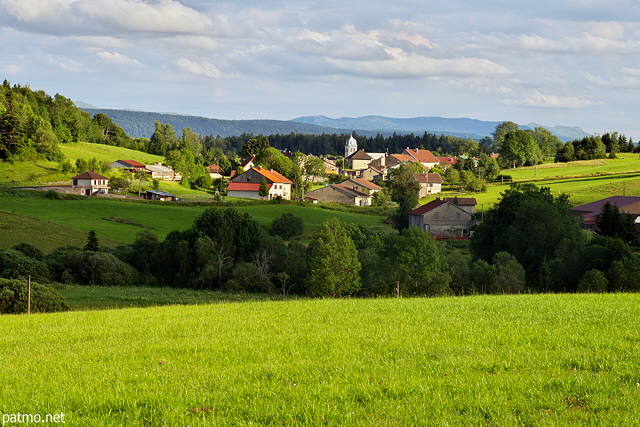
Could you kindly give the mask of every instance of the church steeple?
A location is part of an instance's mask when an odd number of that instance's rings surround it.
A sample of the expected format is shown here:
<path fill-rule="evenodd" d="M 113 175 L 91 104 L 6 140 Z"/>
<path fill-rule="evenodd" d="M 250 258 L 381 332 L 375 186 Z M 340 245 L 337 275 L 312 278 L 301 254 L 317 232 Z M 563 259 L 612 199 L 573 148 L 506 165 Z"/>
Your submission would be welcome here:
<path fill-rule="evenodd" d="M 347 158 L 358 150 L 357 146 L 357 142 L 355 138 L 354 139 L 353 134 L 352 134 L 345 144 L 345 153 L 344 157 Z"/>

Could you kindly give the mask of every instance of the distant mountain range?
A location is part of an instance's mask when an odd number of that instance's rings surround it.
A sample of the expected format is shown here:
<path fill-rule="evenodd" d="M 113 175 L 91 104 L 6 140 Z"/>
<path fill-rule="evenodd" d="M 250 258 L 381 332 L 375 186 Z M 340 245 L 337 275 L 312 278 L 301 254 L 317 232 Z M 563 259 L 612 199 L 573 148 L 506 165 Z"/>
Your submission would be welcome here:
<path fill-rule="evenodd" d="M 259 135 L 299 133 L 306 134 L 349 134 L 354 131 L 360 136 L 374 136 L 378 133 L 388 137 L 394 133 L 401 134 L 411 133 L 421 135 L 426 132 L 437 135 L 443 134 L 458 137 L 478 140 L 491 135 L 500 121 L 486 121 L 464 118 L 422 117 L 412 118 L 392 118 L 380 116 L 369 116 L 354 118 L 347 117 L 336 119 L 323 116 L 306 116 L 287 121 L 279 120 L 225 120 L 169 113 L 159 113 L 129 110 L 100 109 L 82 102 L 75 102 L 79 108 L 93 115 L 100 113 L 106 114 L 130 136 L 136 138 L 151 137 L 155 129 L 155 121 L 171 125 L 179 135 L 183 128 L 191 127 L 194 132 L 200 135 L 211 135 L 223 137 L 238 136 L 244 133 Z M 519 125 L 523 130 L 540 126 L 546 128 L 564 142 L 589 135 L 580 128 L 563 126 L 549 127 L 532 123 L 528 125 Z"/>

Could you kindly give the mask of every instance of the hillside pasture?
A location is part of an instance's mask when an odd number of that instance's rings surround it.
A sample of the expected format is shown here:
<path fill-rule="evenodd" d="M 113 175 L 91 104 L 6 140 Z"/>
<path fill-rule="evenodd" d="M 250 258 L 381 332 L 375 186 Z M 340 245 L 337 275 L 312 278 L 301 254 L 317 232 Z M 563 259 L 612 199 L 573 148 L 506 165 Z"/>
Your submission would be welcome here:
<path fill-rule="evenodd" d="M 0 387 L 0 411 L 4 413 L 63 413 L 67 424 L 89 426 L 146 425 L 314 425 L 640 425 L 640 372 L 636 363 L 640 346 L 640 320 L 636 314 L 640 296 L 635 294 L 603 295 L 545 295 L 485 296 L 424 299 L 307 300 L 228 303 L 49 314 L 6 316 L 0 324 L 0 345 L 8 351 L 0 353 L 3 377 Z"/>
<path fill-rule="evenodd" d="M 17 195 L 0 192 L 0 204 L 3 210 L 3 221 L 1 226 L 12 231 L 8 234 L 0 233 L 0 248 L 11 247 L 23 234 L 25 240 L 48 252 L 56 247 L 80 241 L 82 247 L 86 241 L 86 235 L 91 230 L 95 230 L 101 243 L 109 246 L 126 243 L 132 243 L 140 231 L 147 230 L 155 234 L 162 240 L 171 231 L 189 229 L 195 218 L 202 213 L 206 205 L 199 206 L 193 204 L 124 201 L 116 199 L 98 198 L 84 198 L 77 200 L 52 200 L 40 197 L 34 192 L 24 191 Z M 261 225 L 267 229 L 273 219 L 286 212 L 302 217 L 305 226 L 303 239 L 310 239 L 326 219 L 336 217 L 342 221 L 377 227 L 391 231 L 391 226 L 383 223 L 385 215 L 373 215 L 325 209 L 316 206 L 278 205 L 272 204 L 244 205 L 233 206 L 240 211 L 248 213 Z M 38 235 L 41 230 L 51 230 L 51 234 L 46 236 Z M 40 239 L 44 239 L 47 244 L 39 244 Z M 70 240 L 66 238 L 71 235 L 75 236 Z"/>

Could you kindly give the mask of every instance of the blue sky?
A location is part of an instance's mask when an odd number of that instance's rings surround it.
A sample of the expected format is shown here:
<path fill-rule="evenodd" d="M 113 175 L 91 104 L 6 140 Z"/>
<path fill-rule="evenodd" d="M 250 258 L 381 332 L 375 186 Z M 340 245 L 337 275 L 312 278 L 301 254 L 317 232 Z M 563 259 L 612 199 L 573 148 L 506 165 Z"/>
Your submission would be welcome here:
<path fill-rule="evenodd" d="M 395 117 L 441 116 L 551 125 L 579 126 L 589 132 L 619 131 L 640 140 L 640 0 L 575 0 L 523 2 L 501 0 L 395 1 L 362 0 L 288 1 L 236 1 L 227 3 L 196 0 L 0 0 L 0 76 L 9 80 L 105 108 L 174 112 L 226 119 L 290 119 L 304 115 L 348 116 L 381 115 Z"/>

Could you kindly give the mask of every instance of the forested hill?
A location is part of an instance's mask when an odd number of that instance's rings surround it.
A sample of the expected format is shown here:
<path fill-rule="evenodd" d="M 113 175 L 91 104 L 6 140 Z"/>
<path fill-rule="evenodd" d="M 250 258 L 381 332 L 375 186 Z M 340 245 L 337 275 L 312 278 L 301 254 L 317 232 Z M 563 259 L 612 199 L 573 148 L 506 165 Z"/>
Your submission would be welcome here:
<path fill-rule="evenodd" d="M 134 138 L 151 137 L 155 129 L 155 121 L 170 125 L 178 132 L 189 127 L 198 135 L 208 135 L 219 136 L 223 138 L 231 136 L 238 136 L 244 133 L 257 135 L 288 134 L 292 132 L 304 134 L 343 133 L 347 134 L 351 133 L 352 129 L 338 129 L 297 122 L 273 120 L 226 120 L 184 115 L 125 110 L 81 108 L 93 116 L 99 113 L 103 113 L 110 117 L 114 122 L 124 129 L 127 134 Z"/>
<path fill-rule="evenodd" d="M 499 122 L 485 122 L 469 119 L 447 119 L 452 121 L 448 127 L 439 126 L 435 129 L 431 129 L 427 126 L 391 126 L 379 127 L 365 120 L 355 119 L 343 125 L 328 121 L 326 125 L 321 123 L 305 122 L 302 118 L 289 121 L 273 120 L 225 120 L 185 115 L 137 111 L 88 108 L 80 108 L 93 116 L 99 113 L 105 114 L 126 131 L 128 135 L 134 138 L 145 137 L 149 138 L 155 130 L 155 121 L 165 124 L 169 124 L 177 131 L 190 127 L 196 133 L 200 135 L 210 135 L 223 137 L 238 136 L 243 134 L 284 135 L 294 133 L 314 135 L 327 134 L 350 134 L 353 130 L 359 135 L 367 137 L 374 137 L 378 134 L 387 137 L 397 134 L 407 134 L 412 133 L 420 136 L 426 132 L 432 134 L 479 140 L 491 134 Z M 471 132 L 469 126 L 460 126 L 460 131 L 456 124 L 466 121 L 480 122 L 485 124 L 481 132 Z M 396 119 L 384 118 L 388 123 L 413 119 Z"/>

